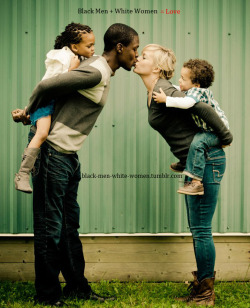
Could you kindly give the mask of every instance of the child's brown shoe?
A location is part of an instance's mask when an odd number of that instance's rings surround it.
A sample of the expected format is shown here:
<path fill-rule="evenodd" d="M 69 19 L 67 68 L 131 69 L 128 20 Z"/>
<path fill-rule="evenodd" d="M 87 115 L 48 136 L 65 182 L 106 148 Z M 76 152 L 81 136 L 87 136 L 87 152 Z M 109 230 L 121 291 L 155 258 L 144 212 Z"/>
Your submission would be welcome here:
<path fill-rule="evenodd" d="M 193 182 L 188 182 L 183 186 L 185 187 L 181 187 L 176 191 L 181 194 L 192 195 L 204 195 L 204 188 L 202 183 L 197 183 L 199 182 L 191 181 Z"/>

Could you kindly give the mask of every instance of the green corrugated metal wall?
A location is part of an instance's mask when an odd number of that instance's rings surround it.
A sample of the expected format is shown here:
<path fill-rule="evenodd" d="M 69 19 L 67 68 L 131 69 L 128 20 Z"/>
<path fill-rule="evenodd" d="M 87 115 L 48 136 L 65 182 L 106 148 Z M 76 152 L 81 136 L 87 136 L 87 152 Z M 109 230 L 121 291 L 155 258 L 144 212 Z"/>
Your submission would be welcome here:
<path fill-rule="evenodd" d="M 0 233 L 32 233 L 32 196 L 15 191 L 13 179 L 21 160 L 21 154 L 26 144 L 28 128 L 12 122 L 10 113 L 13 108 L 25 106 L 33 89 L 44 73 L 44 60 L 47 51 L 52 48 L 55 38 L 71 21 L 84 23 L 90 25 L 96 36 L 96 54 L 102 54 L 104 32 L 112 23 L 119 22 L 126 23 L 136 29 L 140 36 L 140 48 L 149 43 L 158 43 L 171 48 L 175 51 L 178 62 L 173 82 L 178 84 L 178 77 L 183 61 L 196 57 L 207 59 L 215 66 L 216 78 L 212 88 L 215 97 L 227 114 L 234 137 L 233 145 L 226 150 L 227 156 L 227 170 L 222 184 L 219 202 L 214 221 L 213 232 L 249 232 L 250 223 L 250 180 L 249 139 L 246 135 L 250 132 L 249 75 L 249 67 L 250 0 L 166 0 L 158 1 L 146 0 L 142 1 L 100 0 L 0 0 L 1 44 L 1 103 L 2 117 L 0 123 L 2 147 L 0 157 Z M 149 174 L 170 173 L 169 164 L 175 160 L 164 140 L 147 124 L 146 92 L 141 80 L 138 76 L 120 69 L 112 80 L 111 89 L 108 101 L 90 136 L 79 153 L 83 174 Z M 90 179 L 82 178 L 79 189 L 79 203 L 81 207 L 81 233 L 151 233 L 188 232 L 184 198 L 176 193 L 180 179 Z M 120 14 L 110 13 L 116 8 L 132 9 L 137 8 L 158 10 L 158 14 Z M 78 14 L 78 8 L 93 9 L 99 8 L 108 10 L 109 14 Z M 181 15 L 167 15 L 160 10 L 177 9 L 181 11 Z"/>

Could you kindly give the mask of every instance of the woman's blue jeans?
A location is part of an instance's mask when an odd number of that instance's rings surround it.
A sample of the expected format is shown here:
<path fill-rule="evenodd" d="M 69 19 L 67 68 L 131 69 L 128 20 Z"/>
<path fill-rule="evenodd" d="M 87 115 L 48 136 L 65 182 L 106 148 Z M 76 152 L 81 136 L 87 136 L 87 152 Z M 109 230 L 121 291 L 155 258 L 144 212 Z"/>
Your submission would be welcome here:
<path fill-rule="evenodd" d="M 220 185 L 224 172 L 225 172 L 226 162 L 225 154 L 222 148 L 211 148 L 206 154 L 206 161 L 203 178 L 204 192 L 204 196 L 196 196 L 186 195 L 185 198 L 187 211 L 188 221 L 191 233 L 192 233 L 194 249 L 197 266 L 198 276 L 198 281 L 201 281 L 206 278 L 210 278 L 214 276 L 215 254 L 215 248 L 212 235 L 212 220 L 216 207 Z M 186 177 L 187 182 L 190 178 Z"/>
<path fill-rule="evenodd" d="M 84 293 L 89 293 L 91 289 L 86 278 L 84 276 L 85 263 L 78 231 L 80 209 L 77 200 L 77 194 L 79 182 L 81 178 L 80 165 L 77 154 L 64 154 L 57 151 L 46 142 L 44 142 L 41 148 L 41 153 L 36 162 L 33 171 L 33 205 L 34 227 L 35 275 L 36 273 L 35 284 L 38 301 L 45 302 L 52 302 L 58 300 L 61 295 L 61 289 L 58 276 L 61 271 L 66 281 L 68 289 L 76 289 L 80 290 Z M 34 133 L 30 131 L 29 140 L 33 137 Z"/>

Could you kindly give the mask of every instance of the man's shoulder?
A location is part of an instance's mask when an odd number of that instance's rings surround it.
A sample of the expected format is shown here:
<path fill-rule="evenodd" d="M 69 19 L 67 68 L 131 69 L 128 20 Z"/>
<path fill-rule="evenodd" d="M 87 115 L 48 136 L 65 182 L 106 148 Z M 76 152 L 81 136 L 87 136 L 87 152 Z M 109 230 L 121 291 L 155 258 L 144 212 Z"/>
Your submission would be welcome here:
<path fill-rule="evenodd" d="M 100 75 L 110 76 L 112 73 L 112 71 L 105 58 L 101 56 L 97 55 L 95 55 L 90 58 L 86 59 L 81 62 L 79 66 L 76 70 L 82 71 L 81 70 L 85 71 L 88 70 L 93 71 L 94 68 L 94 71 L 97 71 L 102 74 Z"/>
<path fill-rule="evenodd" d="M 84 61 L 83 59 L 77 69 L 79 69 L 79 70 L 83 68 L 84 69 L 86 69 L 86 67 L 90 66 L 92 63 L 100 61 L 100 57 L 102 56 L 92 56 L 92 57 L 84 59 Z"/>

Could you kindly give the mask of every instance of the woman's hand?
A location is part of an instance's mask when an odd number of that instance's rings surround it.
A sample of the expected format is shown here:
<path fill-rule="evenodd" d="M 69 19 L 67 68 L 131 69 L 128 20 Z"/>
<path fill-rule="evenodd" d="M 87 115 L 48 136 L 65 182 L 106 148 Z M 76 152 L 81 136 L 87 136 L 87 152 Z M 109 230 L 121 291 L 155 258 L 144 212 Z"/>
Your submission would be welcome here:
<path fill-rule="evenodd" d="M 75 56 L 73 56 L 70 63 L 70 67 L 69 67 L 68 71 L 70 71 L 77 68 L 80 64 L 80 60 L 76 54 Z"/>
<path fill-rule="evenodd" d="M 154 101 L 156 101 L 158 103 L 166 103 L 166 96 L 162 89 L 163 88 L 158 89 L 160 90 L 160 93 L 156 92 L 153 92 L 153 97 Z"/>

